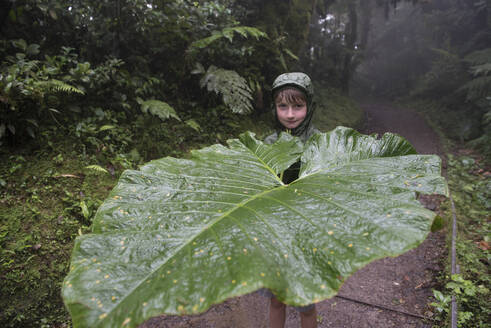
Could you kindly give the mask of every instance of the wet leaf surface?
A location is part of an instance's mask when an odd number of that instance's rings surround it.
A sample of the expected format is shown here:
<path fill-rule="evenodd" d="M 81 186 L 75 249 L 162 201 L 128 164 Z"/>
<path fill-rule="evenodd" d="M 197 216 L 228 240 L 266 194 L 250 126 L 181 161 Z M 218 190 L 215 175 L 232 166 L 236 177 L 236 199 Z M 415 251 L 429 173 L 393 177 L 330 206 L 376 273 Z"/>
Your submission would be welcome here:
<path fill-rule="evenodd" d="M 346 128 L 338 128 L 328 133 L 316 135 L 303 147 L 297 139 L 284 134 L 275 145 L 266 145 L 246 133 L 238 140 L 229 140 L 229 147 L 216 145 L 194 152 L 190 160 L 165 158 L 151 162 L 137 171 L 126 171 L 108 198 L 97 212 L 92 233 L 78 238 L 73 251 L 70 272 L 64 281 L 63 295 L 75 326 L 106 327 L 133 327 L 150 317 L 160 314 L 186 314 L 203 312 L 211 306 L 234 296 L 243 295 L 263 287 L 270 288 L 281 301 L 293 305 L 304 305 L 332 297 L 347 277 L 373 260 L 388 256 L 395 256 L 419 245 L 429 233 L 435 214 L 423 208 L 416 199 L 415 192 L 447 194 L 446 184 L 440 174 L 440 158 L 432 155 L 416 155 L 412 146 L 403 139 L 388 133 L 379 140 Z M 302 162 L 300 178 L 287 186 L 277 176 L 300 158 Z"/>

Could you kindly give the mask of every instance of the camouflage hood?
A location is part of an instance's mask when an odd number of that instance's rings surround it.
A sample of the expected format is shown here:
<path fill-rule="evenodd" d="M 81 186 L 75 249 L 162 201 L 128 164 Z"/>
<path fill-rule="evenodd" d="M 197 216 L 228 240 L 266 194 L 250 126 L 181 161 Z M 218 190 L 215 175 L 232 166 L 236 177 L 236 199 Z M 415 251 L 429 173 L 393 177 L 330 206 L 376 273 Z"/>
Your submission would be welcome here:
<path fill-rule="evenodd" d="M 286 130 L 279 121 L 276 114 L 275 102 L 274 95 L 280 90 L 286 87 L 293 87 L 299 89 L 305 94 L 307 102 L 307 114 L 303 122 L 297 127 L 291 130 L 291 134 L 301 138 L 304 142 L 309 138 L 312 133 L 313 129 L 311 122 L 315 107 L 313 100 L 314 92 L 312 83 L 310 77 L 304 73 L 298 72 L 293 72 L 289 73 L 285 73 L 278 76 L 273 83 L 272 88 L 272 108 L 276 126 L 278 132 Z"/>

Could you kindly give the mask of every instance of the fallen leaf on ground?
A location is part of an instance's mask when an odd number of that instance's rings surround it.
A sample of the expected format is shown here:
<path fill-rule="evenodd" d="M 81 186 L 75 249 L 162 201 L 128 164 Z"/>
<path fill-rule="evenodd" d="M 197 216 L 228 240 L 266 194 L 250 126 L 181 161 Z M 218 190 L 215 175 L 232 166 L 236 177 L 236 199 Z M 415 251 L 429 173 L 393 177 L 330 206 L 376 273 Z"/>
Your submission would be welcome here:
<path fill-rule="evenodd" d="M 480 248 L 482 250 L 489 250 L 490 248 L 489 243 L 483 240 L 479 242 L 476 242 L 478 248 Z"/>
<path fill-rule="evenodd" d="M 54 177 L 58 178 L 61 177 L 76 178 L 81 178 L 81 176 L 79 176 L 71 174 L 61 174 L 57 176 Z"/>

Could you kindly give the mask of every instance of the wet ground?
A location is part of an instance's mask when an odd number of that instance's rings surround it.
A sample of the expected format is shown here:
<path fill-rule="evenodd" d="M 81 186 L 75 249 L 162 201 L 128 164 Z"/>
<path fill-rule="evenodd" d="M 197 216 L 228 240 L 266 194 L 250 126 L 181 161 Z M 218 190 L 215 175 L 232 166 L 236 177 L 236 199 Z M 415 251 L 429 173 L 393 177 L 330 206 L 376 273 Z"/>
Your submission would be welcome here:
<path fill-rule="evenodd" d="M 347 280 L 336 297 L 317 304 L 319 327 L 342 328 L 346 327 L 365 328 L 412 327 L 416 328 L 431 327 L 431 320 L 427 320 L 432 314 L 427 305 L 431 301 L 432 289 L 435 285 L 435 278 L 443 269 L 440 265 L 441 259 L 446 256 L 444 231 L 430 234 L 426 241 L 417 248 L 395 258 L 387 258 L 373 262 L 357 272 Z M 222 304 L 213 307 L 205 313 L 198 316 L 163 316 L 150 319 L 139 328 L 206 328 L 268 328 L 268 301 L 256 293 L 228 300 Z M 366 123 L 362 133 L 375 133 L 394 132 L 403 136 L 411 142 L 419 153 L 428 154 L 441 154 L 441 148 L 438 141 L 438 137 L 420 116 L 412 110 L 400 108 L 391 105 L 376 103 L 366 103 L 361 105 L 366 113 Z M 300 327 L 300 318 L 295 310 L 288 308 L 286 328 Z M 426 196 L 419 199 L 430 210 L 438 210 L 441 198 L 436 196 Z"/>

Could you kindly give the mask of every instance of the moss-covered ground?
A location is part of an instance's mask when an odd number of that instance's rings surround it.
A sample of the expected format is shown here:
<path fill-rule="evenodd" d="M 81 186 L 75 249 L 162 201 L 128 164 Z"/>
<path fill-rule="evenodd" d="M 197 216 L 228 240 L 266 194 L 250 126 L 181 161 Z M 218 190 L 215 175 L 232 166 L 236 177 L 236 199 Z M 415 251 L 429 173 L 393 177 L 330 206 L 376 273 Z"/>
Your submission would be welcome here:
<path fill-rule="evenodd" d="M 333 129 L 337 126 L 343 126 L 359 128 L 363 124 L 364 114 L 352 99 L 346 97 L 336 89 L 324 88 L 317 88 L 320 90 L 316 92 L 317 100 L 316 110 L 314 117 L 315 126 L 322 131 L 328 131 Z"/>

